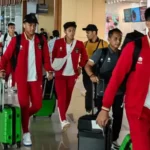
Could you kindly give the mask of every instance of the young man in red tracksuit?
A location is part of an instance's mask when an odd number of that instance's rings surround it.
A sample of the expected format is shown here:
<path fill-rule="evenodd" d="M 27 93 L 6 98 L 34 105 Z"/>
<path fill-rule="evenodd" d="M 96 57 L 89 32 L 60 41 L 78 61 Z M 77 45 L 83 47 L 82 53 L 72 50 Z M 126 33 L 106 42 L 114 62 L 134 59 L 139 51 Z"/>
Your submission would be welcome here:
<path fill-rule="evenodd" d="M 43 64 L 46 71 L 48 71 L 52 70 L 50 66 L 50 59 L 49 55 L 47 42 L 43 35 L 44 44 L 42 48 L 39 37 L 35 34 L 36 26 L 37 22 L 38 23 L 36 16 L 33 14 L 29 14 L 27 15 L 26 15 L 23 22 L 24 22 L 23 26 L 24 28 L 24 33 L 21 34 L 21 41 L 20 48 L 17 60 L 17 63 L 15 71 L 15 78 L 17 83 L 18 93 L 18 98 L 21 109 L 22 116 L 23 138 L 23 143 L 25 146 L 29 146 L 33 144 L 32 143 L 28 127 L 29 123 L 29 118 L 34 114 L 41 108 L 42 104 L 42 72 Z M 1 72 L 5 70 L 7 64 L 15 53 L 16 38 L 14 37 L 8 46 L 6 51 L 2 57 L 0 64 L 1 76 L 5 74 Z M 52 77 L 50 71 L 49 73 L 49 77 Z M 32 105 L 30 106 L 30 101 Z"/>
<path fill-rule="evenodd" d="M 131 72 L 126 85 L 125 104 L 126 111 L 128 122 L 129 120 L 130 132 L 133 145 L 133 150 L 150 150 L 150 68 L 150 14 L 150 8 L 148 8 L 145 13 L 146 24 L 149 30 L 149 33 L 142 38 L 141 37 L 142 43 L 142 48 L 137 62 L 136 65 L 135 71 Z M 125 76 L 130 70 L 133 60 L 134 42 L 130 42 L 132 43 L 127 44 L 122 53 L 114 71 L 111 79 L 104 96 L 102 110 L 99 114 L 98 119 L 97 117 L 97 122 L 100 126 L 104 126 L 107 124 L 109 116 L 109 110 L 113 103 L 114 97 L 117 91 L 117 90 L 123 81 Z"/>
<path fill-rule="evenodd" d="M 88 59 L 86 51 L 82 42 L 74 39 L 76 28 L 77 27 L 75 22 L 68 22 L 64 24 L 64 27 L 65 37 L 60 39 L 56 40 L 52 54 L 52 60 L 53 62 L 52 67 L 54 68 L 55 72 L 55 86 L 58 99 L 58 107 L 60 118 L 62 129 L 64 132 L 70 124 L 67 120 L 66 117 L 66 113 L 68 109 L 70 102 L 72 94 L 73 89 L 76 82 L 77 77 L 80 75 L 82 67 L 84 67 Z"/>

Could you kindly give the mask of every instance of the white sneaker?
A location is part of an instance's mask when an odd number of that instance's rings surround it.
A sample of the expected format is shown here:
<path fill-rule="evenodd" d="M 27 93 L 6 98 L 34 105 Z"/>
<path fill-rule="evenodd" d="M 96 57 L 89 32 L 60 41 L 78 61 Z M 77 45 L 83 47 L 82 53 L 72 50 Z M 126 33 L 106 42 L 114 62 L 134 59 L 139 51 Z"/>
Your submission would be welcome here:
<path fill-rule="evenodd" d="M 11 89 L 11 92 L 17 92 L 17 88 L 15 87 L 11 87 L 10 91 Z"/>
<path fill-rule="evenodd" d="M 5 83 L 4 87 L 6 91 L 8 88 L 8 82 L 5 82 Z"/>
<path fill-rule="evenodd" d="M 69 122 L 66 120 L 65 120 L 61 122 L 62 131 L 65 132 L 70 126 L 70 122 Z"/>
<path fill-rule="evenodd" d="M 31 136 L 29 132 L 27 134 L 26 132 L 23 136 L 23 145 L 26 146 L 32 146 Z"/>

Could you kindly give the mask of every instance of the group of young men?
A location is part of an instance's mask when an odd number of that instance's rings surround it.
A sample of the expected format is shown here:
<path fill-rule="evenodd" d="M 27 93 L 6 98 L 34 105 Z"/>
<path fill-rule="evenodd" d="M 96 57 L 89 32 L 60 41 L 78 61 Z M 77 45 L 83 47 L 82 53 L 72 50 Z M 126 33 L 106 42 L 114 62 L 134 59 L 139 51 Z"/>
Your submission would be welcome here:
<path fill-rule="evenodd" d="M 109 112 L 111 105 L 113 112 L 113 140 L 112 149 L 120 149 L 117 141 L 121 127 L 122 122 L 123 110 L 121 106 L 123 102 L 124 92 L 119 88 L 125 76 L 130 70 L 132 63 L 132 55 L 135 47 L 134 42 L 128 43 L 121 54 L 119 50 L 122 38 L 122 32 L 118 29 L 113 29 L 109 31 L 108 39 L 109 43 L 99 38 L 98 37 L 98 30 L 96 26 L 90 23 L 86 28 L 83 28 L 87 35 L 88 41 L 84 43 L 74 38 L 77 26 L 75 22 L 68 22 L 64 24 L 64 29 L 65 37 L 56 40 L 52 52 L 49 54 L 46 38 L 42 36 L 44 42 L 43 45 L 40 41 L 39 35 L 35 33 L 36 25 L 38 24 L 38 20 L 34 14 L 29 14 L 25 16 L 23 23 L 24 31 L 20 36 L 20 44 L 19 51 L 16 52 L 17 36 L 19 35 L 9 34 L 8 39 L 11 40 L 6 49 L 3 49 L 3 55 L 0 62 L 0 77 L 5 77 L 7 71 L 7 67 L 9 63 L 11 64 L 12 57 L 15 58 L 15 69 L 13 66 L 13 71 L 15 75 L 15 82 L 17 83 L 18 97 L 22 115 L 23 143 L 26 147 L 32 145 L 32 144 L 29 126 L 29 118 L 41 108 L 42 104 L 42 72 L 43 66 L 47 73 L 47 76 L 50 81 L 53 77 L 54 72 L 55 74 L 55 85 L 58 102 L 58 109 L 62 130 L 66 131 L 70 124 L 66 117 L 66 113 L 70 103 L 73 89 L 77 79 L 82 71 L 83 75 L 83 82 L 86 90 L 85 105 L 86 110 L 89 114 L 92 110 L 93 90 L 93 84 L 96 84 L 97 92 L 95 102 L 95 106 L 98 110 L 97 115 L 97 122 L 100 126 L 104 126 L 107 124 L 109 117 Z M 126 102 L 126 107 L 127 117 L 129 121 L 131 135 L 133 146 L 133 150 L 150 150 L 150 123 L 149 119 L 150 109 L 149 86 L 150 73 L 149 69 L 150 63 L 149 59 L 150 55 L 150 39 L 149 34 L 142 38 L 142 47 L 140 55 L 136 65 L 136 69 L 130 75 L 127 82 L 125 98 Z M 150 31 L 150 8 L 148 8 L 145 13 L 146 24 Z M 50 62 L 50 55 L 52 60 Z"/>

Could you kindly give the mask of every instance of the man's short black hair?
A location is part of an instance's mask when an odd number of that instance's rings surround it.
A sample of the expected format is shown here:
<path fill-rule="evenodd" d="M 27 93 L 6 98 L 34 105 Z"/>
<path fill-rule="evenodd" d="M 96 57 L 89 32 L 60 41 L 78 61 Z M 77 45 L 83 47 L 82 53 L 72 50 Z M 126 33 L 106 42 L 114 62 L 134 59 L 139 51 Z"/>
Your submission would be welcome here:
<path fill-rule="evenodd" d="M 146 21 L 150 21 L 150 7 L 146 9 L 145 14 L 145 19 Z"/>
<path fill-rule="evenodd" d="M 11 23 L 13 22 L 9 23 L 8 22 L 8 27 L 11 26 L 15 26 L 15 23 Z"/>
<path fill-rule="evenodd" d="M 53 39 L 53 36 L 48 37 L 51 39 Z"/>
<path fill-rule="evenodd" d="M 76 22 L 66 22 L 63 27 L 64 27 L 64 31 L 65 30 L 70 27 L 74 27 L 76 30 L 77 27 Z"/>
<path fill-rule="evenodd" d="M 39 29 L 42 31 L 44 31 L 44 28 Z"/>
<path fill-rule="evenodd" d="M 114 33 L 118 33 L 122 35 L 121 29 L 120 31 L 118 28 L 113 28 L 115 29 L 110 30 L 108 34 L 108 37 L 111 38 L 111 37 Z"/>
<path fill-rule="evenodd" d="M 52 33 L 54 37 L 59 37 L 60 35 L 58 30 L 53 30 L 53 32 Z"/>

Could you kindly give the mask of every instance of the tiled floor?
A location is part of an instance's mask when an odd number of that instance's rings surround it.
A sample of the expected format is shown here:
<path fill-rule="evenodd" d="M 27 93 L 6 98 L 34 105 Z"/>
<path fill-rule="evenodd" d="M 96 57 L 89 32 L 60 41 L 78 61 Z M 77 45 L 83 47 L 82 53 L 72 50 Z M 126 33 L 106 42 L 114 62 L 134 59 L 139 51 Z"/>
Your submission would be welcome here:
<path fill-rule="evenodd" d="M 62 133 L 60 127 L 57 110 L 56 111 L 52 116 L 52 118 L 44 117 L 36 118 L 36 120 L 31 119 L 31 131 L 32 135 L 33 145 L 31 148 L 22 147 L 21 150 L 77 150 L 78 145 L 77 136 L 77 121 L 79 117 L 85 114 L 84 105 L 84 89 L 82 84 L 81 79 L 79 79 L 76 85 L 74 90 L 72 99 L 71 104 L 68 111 L 68 119 L 69 119 L 71 123 L 71 127 L 70 128 L 66 133 Z M 122 128 L 120 135 L 119 143 L 121 143 L 121 142 L 124 137 L 128 132 L 128 124 L 125 115 L 124 116 Z M 16 95 L 8 94 L 8 102 L 11 103 L 18 104 Z M 15 148 L 10 148 L 10 150 L 15 150 Z M 0 150 L 2 150 L 1 146 Z"/>

